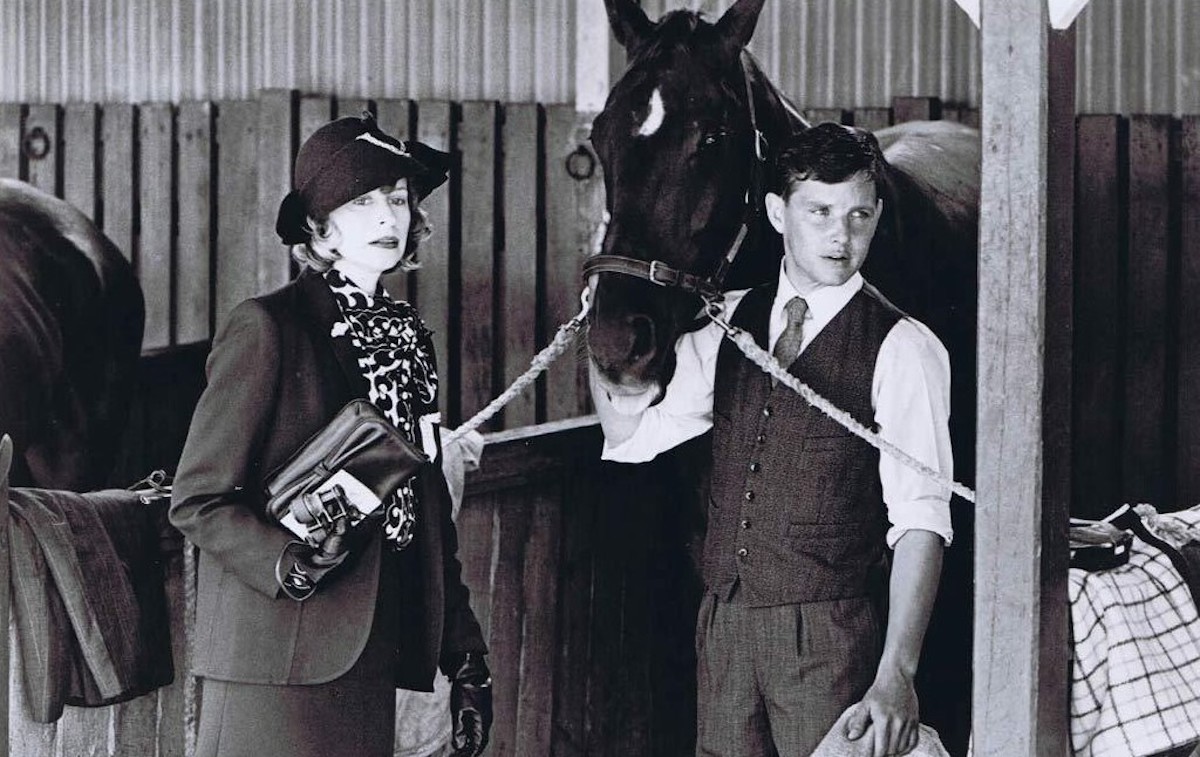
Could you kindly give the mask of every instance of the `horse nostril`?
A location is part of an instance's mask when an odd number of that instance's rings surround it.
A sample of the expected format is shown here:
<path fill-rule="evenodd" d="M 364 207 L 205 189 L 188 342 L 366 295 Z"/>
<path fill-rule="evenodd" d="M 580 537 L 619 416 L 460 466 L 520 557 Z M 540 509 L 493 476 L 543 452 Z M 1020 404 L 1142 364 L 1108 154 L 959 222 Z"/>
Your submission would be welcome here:
<path fill-rule="evenodd" d="M 631 316 L 628 320 L 630 329 L 632 333 L 632 343 L 629 358 L 631 362 L 652 355 L 655 349 L 654 335 L 655 331 L 654 323 L 648 316 Z"/>

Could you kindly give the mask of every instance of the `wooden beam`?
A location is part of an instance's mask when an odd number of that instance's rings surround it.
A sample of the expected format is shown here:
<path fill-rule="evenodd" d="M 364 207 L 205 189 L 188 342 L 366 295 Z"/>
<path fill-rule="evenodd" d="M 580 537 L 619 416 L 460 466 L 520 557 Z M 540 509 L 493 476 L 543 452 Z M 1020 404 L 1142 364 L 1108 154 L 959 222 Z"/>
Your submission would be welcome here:
<path fill-rule="evenodd" d="M 1069 564 L 1068 528 L 1073 497 L 1072 472 L 1074 433 L 1072 426 L 1073 383 L 1075 204 L 1076 104 L 1075 29 L 1048 32 L 1046 262 L 1043 427 L 1044 442 L 1040 564 L 1041 615 L 1039 629 L 1038 702 L 1035 752 L 1040 755 L 1066 755 L 1068 747 L 1068 663 L 1071 651 L 1067 588 Z"/>
<path fill-rule="evenodd" d="M 13 651 L 10 645 L 9 623 L 10 619 L 10 543 L 9 534 L 10 520 L 8 475 L 13 453 L 13 445 L 10 436 L 0 434 L 0 559 L 0 624 L 0 757 L 9 757 L 9 722 L 10 704 L 9 691 L 10 669 L 9 660 Z"/>
<path fill-rule="evenodd" d="M 1046 345 L 1059 343 L 1061 335 L 1047 331 L 1047 275 L 1061 281 L 1061 259 L 1047 269 L 1048 236 L 1070 226 L 1048 217 L 1049 35 L 1045 0 L 985 0 L 982 10 L 982 167 L 979 286 L 979 364 L 973 737 L 975 755 L 1001 757 L 1066 753 L 1066 675 L 1042 664 L 1054 654 L 1065 656 L 1060 646 L 1065 636 L 1065 564 L 1059 564 L 1060 531 L 1065 528 L 1060 437 L 1048 448 L 1045 425 L 1049 412 L 1061 418 L 1062 366 L 1046 369 Z"/>
<path fill-rule="evenodd" d="M 610 65 L 610 33 L 604 4 L 598 0 L 575 0 L 576 23 L 575 46 L 575 104 L 577 112 L 596 113 L 602 110 L 609 90 Z"/>

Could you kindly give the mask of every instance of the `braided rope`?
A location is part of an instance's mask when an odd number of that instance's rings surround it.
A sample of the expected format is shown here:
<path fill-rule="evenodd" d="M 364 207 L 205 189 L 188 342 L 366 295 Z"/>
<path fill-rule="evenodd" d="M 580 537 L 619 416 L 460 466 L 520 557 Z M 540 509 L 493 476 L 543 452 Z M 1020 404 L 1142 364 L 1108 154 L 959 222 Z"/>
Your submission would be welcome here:
<path fill-rule="evenodd" d="M 860 423 L 847 412 L 839 408 L 789 372 L 769 353 L 757 345 L 751 335 L 722 318 L 719 313 L 719 305 L 710 304 L 706 311 L 707 316 L 724 330 L 725 334 L 743 353 L 746 357 L 767 373 L 799 394 L 812 406 L 872 446 L 890 455 L 911 469 L 973 504 L 976 500 L 975 491 L 949 478 L 913 457 L 875 432 Z"/>
<path fill-rule="evenodd" d="M 796 392 L 812 406 L 875 448 L 890 455 L 914 471 L 971 503 L 976 501 L 975 491 L 942 474 L 909 454 L 862 424 L 787 371 L 770 353 L 758 346 L 747 332 L 731 324 L 721 316 L 720 301 L 709 301 L 704 312 L 747 357 L 767 373 Z M 581 296 L 581 311 L 559 327 L 552 341 L 531 360 L 530 367 L 501 394 L 468 420 L 447 435 L 444 443 L 450 443 L 477 429 L 519 394 L 543 372 L 571 345 L 583 324 L 590 305 L 586 286 Z"/>
<path fill-rule="evenodd" d="M 581 298 L 582 304 L 581 310 L 571 319 L 560 326 L 551 342 L 534 356 L 528 369 L 519 377 L 502 393 L 481 410 L 461 425 L 450 432 L 444 440 L 444 444 L 452 443 L 466 434 L 477 429 L 491 418 L 504 406 L 517 396 L 543 372 L 565 351 L 569 348 L 584 323 L 589 306 L 586 288 Z"/>

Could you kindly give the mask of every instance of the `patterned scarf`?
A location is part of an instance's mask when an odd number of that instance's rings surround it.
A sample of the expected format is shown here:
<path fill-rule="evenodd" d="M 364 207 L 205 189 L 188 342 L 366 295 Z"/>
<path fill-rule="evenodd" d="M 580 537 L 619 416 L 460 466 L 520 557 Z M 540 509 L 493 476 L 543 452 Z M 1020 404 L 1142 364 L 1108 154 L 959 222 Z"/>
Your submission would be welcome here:
<path fill-rule="evenodd" d="M 380 286 L 373 295 L 365 292 L 335 269 L 329 269 L 323 275 L 333 294 L 343 319 L 333 325 L 330 336 L 336 340 L 349 339 L 358 358 L 357 362 L 369 387 L 368 398 L 414 445 L 422 446 L 419 424 L 421 417 L 437 411 L 437 377 L 430 331 L 409 303 L 392 299 Z M 399 488 L 385 508 L 384 532 L 386 541 L 398 552 L 412 541 L 416 515 L 416 495 L 409 482 Z"/>

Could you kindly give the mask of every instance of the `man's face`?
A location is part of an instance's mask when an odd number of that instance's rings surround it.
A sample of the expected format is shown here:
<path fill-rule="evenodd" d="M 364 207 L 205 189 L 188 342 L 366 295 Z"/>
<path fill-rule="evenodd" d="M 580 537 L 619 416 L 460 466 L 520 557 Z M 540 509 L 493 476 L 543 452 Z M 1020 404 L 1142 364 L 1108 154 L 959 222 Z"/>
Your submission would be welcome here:
<path fill-rule="evenodd" d="M 821 286 L 835 286 L 845 283 L 864 264 L 882 209 L 882 200 L 877 197 L 874 183 L 864 175 L 856 175 L 843 182 L 831 184 L 813 180 L 795 181 L 786 199 L 772 192 L 765 197 L 768 218 L 784 240 L 784 272 L 800 294 L 804 295 Z"/>

